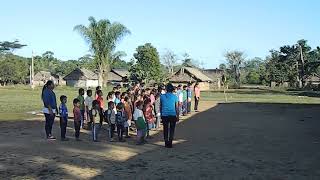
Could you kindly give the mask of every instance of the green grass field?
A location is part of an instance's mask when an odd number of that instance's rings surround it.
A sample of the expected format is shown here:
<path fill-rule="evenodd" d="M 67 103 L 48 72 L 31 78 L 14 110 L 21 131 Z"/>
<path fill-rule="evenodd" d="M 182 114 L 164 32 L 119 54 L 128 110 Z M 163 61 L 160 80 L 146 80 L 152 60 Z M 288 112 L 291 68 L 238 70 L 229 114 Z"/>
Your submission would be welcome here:
<path fill-rule="evenodd" d="M 15 87 L 0 87 L 0 120 L 17 120 L 26 119 L 34 117 L 31 113 L 32 111 L 39 112 L 42 108 L 42 103 L 40 98 L 41 90 L 40 86 L 33 90 L 31 90 L 29 86 L 17 86 Z M 274 103 L 315 104 L 319 104 L 320 102 L 319 94 L 306 92 L 286 91 L 259 90 L 257 89 L 242 89 L 238 90 L 228 90 L 227 95 L 228 102 L 253 102 Z M 57 87 L 55 90 L 58 103 L 60 95 L 66 95 L 68 98 L 68 105 L 70 111 L 72 108 L 72 100 L 77 96 L 78 92 L 76 88 L 66 87 Z M 225 97 L 222 91 L 211 91 L 209 92 L 202 92 L 202 96 L 201 100 L 206 101 L 225 102 Z M 106 96 L 107 89 L 104 90 Z M 312 96 L 319 96 L 317 97 L 310 97 Z"/>

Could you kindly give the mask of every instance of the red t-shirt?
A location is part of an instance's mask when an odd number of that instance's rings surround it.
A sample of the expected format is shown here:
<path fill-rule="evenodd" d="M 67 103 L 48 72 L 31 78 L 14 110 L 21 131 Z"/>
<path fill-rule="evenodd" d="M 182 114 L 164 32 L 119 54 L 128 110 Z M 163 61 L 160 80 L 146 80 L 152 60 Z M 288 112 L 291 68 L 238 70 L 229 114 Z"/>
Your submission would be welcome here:
<path fill-rule="evenodd" d="M 81 121 L 81 115 L 80 108 L 78 107 L 74 107 L 73 111 L 74 117 L 74 121 L 78 121 L 77 122 Z"/>
<path fill-rule="evenodd" d="M 103 109 L 104 109 L 104 102 L 103 97 L 98 96 L 96 99 L 99 103 L 100 108 Z"/>

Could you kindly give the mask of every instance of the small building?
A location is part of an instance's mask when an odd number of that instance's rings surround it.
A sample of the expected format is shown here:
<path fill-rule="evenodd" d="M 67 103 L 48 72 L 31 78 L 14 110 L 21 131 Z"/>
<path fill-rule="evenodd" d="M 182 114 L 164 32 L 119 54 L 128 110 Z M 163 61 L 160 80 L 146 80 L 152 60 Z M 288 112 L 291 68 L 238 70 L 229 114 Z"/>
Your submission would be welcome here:
<path fill-rule="evenodd" d="M 216 69 L 218 68 L 214 69 L 205 69 L 201 71 L 207 76 L 212 79 L 212 81 L 210 85 L 211 85 L 211 88 L 216 89 L 220 89 L 221 87 L 222 81 L 222 77 L 224 73 L 224 70 L 220 69 Z"/>
<path fill-rule="evenodd" d="M 68 86 L 77 87 L 85 87 L 87 88 L 92 87 L 96 87 L 99 85 L 98 76 L 97 74 L 89 70 L 82 68 L 80 69 L 78 68 L 74 70 L 73 71 L 63 78 L 66 82 L 67 87 Z"/>
<path fill-rule="evenodd" d="M 55 85 L 65 85 L 66 83 L 63 79 L 63 78 L 58 75 L 52 74 L 51 72 L 45 71 L 39 71 L 39 72 L 35 74 L 33 81 L 34 85 L 37 86 L 43 86 L 48 80 L 52 80 L 53 81 Z"/>
<path fill-rule="evenodd" d="M 183 85 L 190 83 L 194 84 L 193 85 L 197 82 L 199 83 L 199 88 L 200 86 L 201 90 L 209 90 L 210 88 L 210 84 L 212 81 L 212 79 L 207 76 L 202 72 L 199 69 L 191 67 L 183 67 L 180 69 L 169 78 L 169 82 L 170 82 L 174 85 L 182 84 Z"/>
<path fill-rule="evenodd" d="M 111 69 L 109 73 L 108 72 L 107 81 L 109 84 L 116 85 L 120 84 L 122 86 L 126 84 L 128 84 L 130 75 L 129 71 L 125 69 Z"/>

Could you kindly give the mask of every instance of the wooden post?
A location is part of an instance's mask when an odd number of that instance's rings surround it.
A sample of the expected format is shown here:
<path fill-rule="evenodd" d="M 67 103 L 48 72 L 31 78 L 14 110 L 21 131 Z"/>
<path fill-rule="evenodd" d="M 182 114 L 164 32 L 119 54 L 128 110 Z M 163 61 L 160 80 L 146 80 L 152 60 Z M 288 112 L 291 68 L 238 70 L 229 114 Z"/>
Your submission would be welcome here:
<path fill-rule="evenodd" d="M 34 89 L 34 85 L 35 87 L 34 82 L 34 54 L 32 50 L 32 52 L 31 67 L 31 83 L 30 81 L 31 85 L 31 88 Z"/>

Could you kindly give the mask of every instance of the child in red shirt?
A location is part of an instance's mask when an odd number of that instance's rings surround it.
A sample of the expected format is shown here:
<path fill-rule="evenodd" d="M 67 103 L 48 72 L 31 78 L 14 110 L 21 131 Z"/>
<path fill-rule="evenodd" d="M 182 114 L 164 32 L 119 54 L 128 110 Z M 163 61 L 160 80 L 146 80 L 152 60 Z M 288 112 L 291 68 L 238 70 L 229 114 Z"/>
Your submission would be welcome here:
<path fill-rule="evenodd" d="M 97 92 L 97 96 L 96 100 L 98 101 L 100 109 L 99 111 L 100 115 L 100 124 L 102 124 L 103 120 L 104 105 L 104 103 L 103 94 L 101 90 L 98 90 Z"/>
<path fill-rule="evenodd" d="M 154 110 L 152 104 L 151 105 L 151 100 L 148 98 L 147 97 L 144 103 L 144 115 L 147 122 L 147 128 L 148 126 L 147 134 L 147 138 L 150 138 L 149 133 L 149 131 L 155 127 L 154 121 L 155 123 L 155 117 L 153 113 Z"/>
<path fill-rule="evenodd" d="M 74 120 L 75 136 L 76 140 L 79 141 L 81 140 L 79 138 L 80 134 L 81 118 L 80 103 L 79 98 L 78 100 L 77 98 L 73 100 L 74 109 L 73 107 Z"/>

